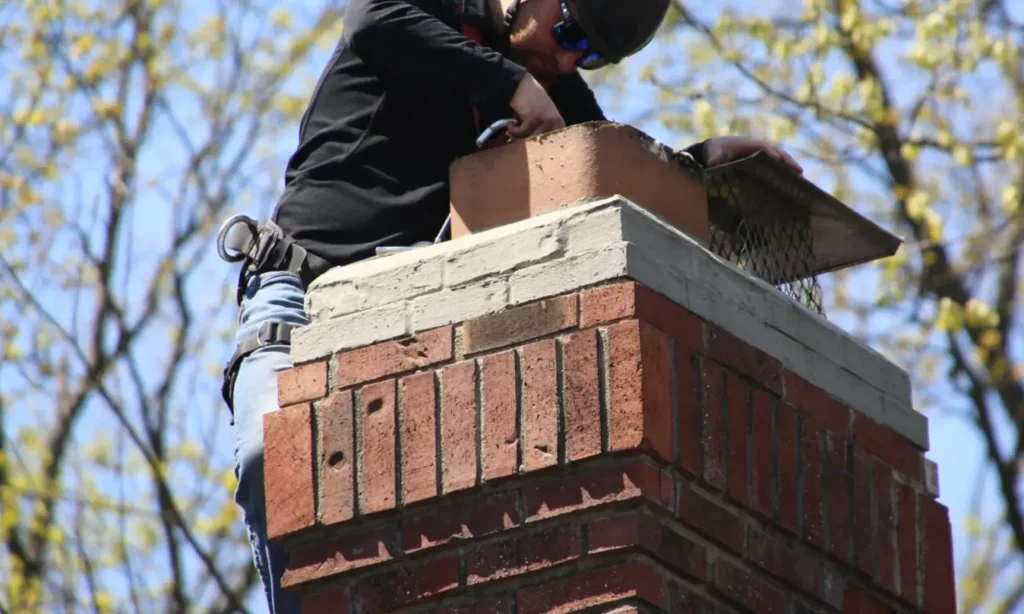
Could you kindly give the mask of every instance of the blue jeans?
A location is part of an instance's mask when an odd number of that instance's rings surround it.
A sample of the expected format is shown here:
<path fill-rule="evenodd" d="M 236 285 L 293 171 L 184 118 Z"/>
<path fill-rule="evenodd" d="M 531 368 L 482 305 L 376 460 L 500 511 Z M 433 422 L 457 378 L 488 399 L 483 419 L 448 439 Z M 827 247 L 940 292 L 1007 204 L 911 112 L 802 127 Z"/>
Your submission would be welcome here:
<path fill-rule="evenodd" d="M 267 540 L 263 461 L 263 415 L 278 410 L 277 372 L 293 367 L 290 355 L 290 347 L 286 345 L 271 345 L 257 349 L 242 361 L 235 382 L 234 395 L 235 472 L 238 482 L 234 500 L 242 509 L 255 564 L 260 576 L 271 614 L 300 614 L 298 596 L 280 589 L 281 577 L 288 564 L 288 553 L 280 546 Z M 304 310 L 304 291 L 298 276 L 285 272 L 270 272 L 249 278 L 242 301 L 236 343 L 256 332 L 264 322 L 277 322 L 303 326 L 309 323 Z"/>

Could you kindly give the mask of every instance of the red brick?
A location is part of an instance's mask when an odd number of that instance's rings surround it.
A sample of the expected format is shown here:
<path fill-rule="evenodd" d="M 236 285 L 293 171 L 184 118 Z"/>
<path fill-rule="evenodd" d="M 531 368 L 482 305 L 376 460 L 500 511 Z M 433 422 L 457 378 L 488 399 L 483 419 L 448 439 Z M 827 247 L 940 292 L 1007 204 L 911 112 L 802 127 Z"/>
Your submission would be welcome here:
<path fill-rule="evenodd" d="M 571 294 L 546 299 L 507 309 L 462 324 L 463 336 L 463 349 L 467 355 L 518 344 L 568 329 L 577 327 L 578 312 L 577 295 Z"/>
<path fill-rule="evenodd" d="M 925 612 L 940 614 L 956 614 L 956 586 L 953 563 L 952 538 L 948 511 L 946 507 L 927 497 L 919 497 L 924 535 L 923 544 Z"/>
<path fill-rule="evenodd" d="M 564 399 L 566 460 L 570 462 L 601 454 L 601 423 L 597 355 L 597 330 L 585 330 L 571 335 L 565 341 L 563 347 Z"/>
<path fill-rule="evenodd" d="M 524 437 L 522 461 L 527 471 L 543 469 L 558 463 L 558 411 L 556 365 L 556 345 L 554 340 L 545 340 L 522 347 L 521 354 L 522 391 L 522 413 Z"/>
<path fill-rule="evenodd" d="M 877 531 L 873 513 L 876 508 L 874 501 L 873 461 L 871 456 L 854 445 L 853 504 L 853 542 L 856 565 L 871 577 L 876 576 L 877 566 Z"/>
<path fill-rule="evenodd" d="M 918 539 L 917 496 L 912 487 L 902 484 L 897 484 L 897 532 L 898 568 L 900 580 L 900 596 L 909 603 L 918 604 Z"/>
<path fill-rule="evenodd" d="M 439 495 L 437 475 L 437 433 L 435 376 L 433 372 L 424 372 L 405 377 L 400 381 L 401 401 L 401 420 L 402 502 L 407 505 Z"/>
<path fill-rule="evenodd" d="M 589 470 L 578 474 L 561 477 L 556 481 L 548 484 L 523 487 L 527 516 L 532 521 L 555 516 L 611 502 L 642 498 L 646 498 L 668 509 L 672 505 L 672 493 L 663 481 L 661 472 L 654 467 L 641 461 L 630 461 L 619 465 Z"/>
<path fill-rule="evenodd" d="M 350 614 L 351 610 L 351 596 L 348 585 L 319 592 L 302 595 L 300 599 L 300 608 L 303 614 Z"/>
<path fill-rule="evenodd" d="M 679 345 L 703 351 L 704 322 L 696 316 L 671 300 L 643 285 L 633 281 L 625 281 L 583 292 L 581 302 L 581 326 L 586 327 L 629 318 L 636 318 L 649 324 L 675 339 Z"/>
<path fill-rule="evenodd" d="M 641 448 L 652 450 L 664 460 L 673 460 L 671 350 L 668 339 L 657 329 L 636 320 L 629 320 L 608 327 L 608 381 L 610 450 L 617 451 Z"/>
<path fill-rule="evenodd" d="M 723 458 L 724 425 L 722 423 L 722 407 L 725 400 L 723 391 L 724 375 L 722 368 L 716 363 L 706 359 L 702 364 L 702 424 L 701 428 L 702 454 L 702 480 L 710 487 L 719 491 L 724 491 L 726 487 Z"/>
<path fill-rule="evenodd" d="M 747 505 L 750 467 L 748 463 L 748 419 L 747 386 L 734 374 L 726 373 L 726 411 L 728 426 L 728 436 L 727 440 L 728 452 L 727 466 L 728 486 L 727 496 L 734 504 Z"/>
<path fill-rule="evenodd" d="M 730 611 L 712 601 L 707 597 L 675 582 L 669 583 L 668 609 L 671 614 L 726 614 Z"/>
<path fill-rule="evenodd" d="M 354 517 L 355 507 L 354 436 L 354 417 L 351 390 L 332 395 L 318 403 L 318 418 L 320 501 L 319 500 L 321 522 L 326 525 L 348 521 Z"/>
<path fill-rule="evenodd" d="M 842 609 L 842 614 L 889 614 L 895 610 L 885 605 L 873 597 L 866 594 L 860 589 L 852 585 L 848 585 L 845 592 Z M 933 610 L 927 610 L 930 614 Z"/>
<path fill-rule="evenodd" d="M 787 371 L 784 375 L 785 385 L 785 400 L 804 412 L 828 430 L 846 436 L 851 434 L 850 422 L 852 413 L 848 407 L 825 392 L 797 375 Z"/>
<path fill-rule="evenodd" d="M 687 351 L 681 346 L 677 345 L 677 402 L 679 459 L 678 466 L 688 477 L 697 477 L 700 473 L 701 433 L 703 414 L 701 407 L 701 374 L 703 370 L 702 359 L 698 354 Z"/>
<path fill-rule="evenodd" d="M 281 582 L 283 587 L 290 587 L 354 570 L 390 561 L 399 555 L 397 527 L 391 523 L 369 531 L 359 530 L 347 534 L 339 539 L 323 544 L 313 543 L 292 553 Z"/>
<path fill-rule="evenodd" d="M 851 571 L 844 566 L 835 565 L 830 561 L 823 561 L 822 570 L 822 574 L 823 580 L 821 594 L 821 600 L 827 605 L 834 609 L 838 609 L 842 607 L 843 596 Z"/>
<path fill-rule="evenodd" d="M 358 409 L 362 420 L 359 447 L 359 511 L 363 514 L 370 514 L 394 508 L 396 504 L 395 429 L 395 380 L 386 380 L 362 388 L 362 401 Z"/>
<path fill-rule="evenodd" d="M 451 360 L 453 353 L 453 342 L 452 327 L 446 326 L 415 334 L 411 337 L 377 344 L 340 353 L 335 357 L 335 385 L 340 389 L 365 382 L 421 369 Z"/>
<path fill-rule="evenodd" d="M 768 394 L 756 388 L 753 392 L 751 413 L 752 447 L 752 494 L 751 509 L 766 519 L 773 519 L 775 482 L 774 474 L 774 462 L 772 453 L 774 404 Z"/>
<path fill-rule="evenodd" d="M 624 281 L 586 290 L 581 293 L 580 304 L 581 317 L 580 322 L 580 327 L 589 327 L 614 321 L 634 317 L 636 313 L 636 293 L 638 285 L 635 281 Z"/>
<path fill-rule="evenodd" d="M 799 469 L 797 461 L 798 437 L 797 413 L 792 406 L 781 402 L 776 404 L 776 420 L 778 483 L 778 493 L 780 520 L 780 527 L 794 536 L 800 536 L 799 519 Z"/>
<path fill-rule="evenodd" d="M 580 526 L 574 524 L 554 527 L 527 535 L 520 535 L 484 545 L 468 551 L 465 555 L 467 574 L 467 583 L 471 585 L 523 574 L 553 566 L 581 556 Z"/>
<path fill-rule="evenodd" d="M 782 539 L 751 528 L 749 536 L 747 559 L 768 573 L 789 584 L 804 594 L 817 597 L 821 593 L 822 577 L 822 564 L 820 560 L 788 544 Z"/>
<path fill-rule="evenodd" d="M 443 493 L 449 493 L 474 486 L 476 482 L 477 462 L 475 427 L 476 419 L 476 383 L 475 376 L 476 366 L 474 361 L 466 361 L 457 364 L 444 367 L 441 374 L 442 390 L 442 441 L 441 445 L 443 474 L 442 479 Z"/>
<path fill-rule="evenodd" d="M 718 559 L 715 563 L 713 583 L 713 588 L 726 599 L 736 604 L 759 614 L 782 614 L 784 606 L 784 598 L 781 592 L 755 577 L 754 575 L 724 559 Z"/>
<path fill-rule="evenodd" d="M 493 480 L 517 473 L 517 451 L 519 436 L 517 430 L 517 391 L 515 356 L 512 350 L 482 358 L 483 395 L 482 404 L 483 411 L 482 458 L 484 480 Z"/>
<path fill-rule="evenodd" d="M 822 432 L 818 423 L 805 417 L 800 422 L 800 454 L 801 488 L 803 493 L 802 512 L 802 538 L 818 548 L 824 549 L 823 498 L 824 494 L 822 452 Z"/>
<path fill-rule="evenodd" d="M 852 519 L 852 503 L 850 494 L 851 480 L 848 451 L 849 441 L 831 432 L 827 438 L 826 481 L 828 514 L 829 544 L 829 552 L 841 561 L 852 563 L 851 549 Z"/>
<path fill-rule="evenodd" d="M 358 581 L 353 589 L 362 603 L 362 612 L 383 612 L 414 603 L 420 600 L 438 595 L 459 586 L 459 555 L 451 555 L 446 557 L 437 558 L 367 577 Z"/>
<path fill-rule="evenodd" d="M 858 412 L 854 412 L 854 422 L 853 427 L 857 444 L 878 457 L 895 469 L 917 483 L 923 480 L 923 452 L 908 440 Z"/>
<path fill-rule="evenodd" d="M 315 522 L 315 512 L 312 455 L 312 410 L 309 402 L 282 408 L 264 415 L 264 471 L 268 538 L 274 539 L 312 526 Z"/>
<path fill-rule="evenodd" d="M 278 372 L 277 376 L 278 384 L 278 402 L 280 407 L 292 405 L 303 402 L 317 400 L 327 395 L 327 363 L 324 359 L 316 362 L 308 363 Z"/>
<path fill-rule="evenodd" d="M 590 553 L 596 553 L 616 550 L 642 552 L 655 558 L 673 572 L 702 581 L 707 580 L 707 553 L 703 546 L 680 535 L 650 515 L 637 509 L 623 514 L 593 520 L 590 524 Z"/>
<path fill-rule="evenodd" d="M 471 501 L 459 501 L 447 506 L 405 516 L 402 522 L 402 545 L 406 554 L 445 544 L 455 540 L 477 538 L 497 533 L 519 525 L 523 522 L 515 492 L 505 492 L 498 494 L 490 494 L 484 498 Z"/>
<path fill-rule="evenodd" d="M 708 342 L 708 356 L 713 359 L 752 379 L 778 395 L 783 394 L 783 374 L 784 370 L 779 360 L 766 354 L 718 327 L 713 325 L 709 325 L 707 334 Z"/>
<path fill-rule="evenodd" d="M 564 614 L 632 598 L 639 598 L 659 607 L 664 607 L 665 601 L 664 581 L 660 572 L 640 562 L 631 561 L 619 563 L 613 566 L 587 570 L 540 585 L 521 589 L 517 594 L 518 614 Z"/>
<path fill-rule="evenodd" d="M 512 614 L 513 610 L 513 601 L 510 596 L 491 599 L 486 599 L 469 604 L 445 607 L 438 610 L 436 614 Z"/>
<path fill-rule="evenodd" d="M 709 539 L 737 554 L 743 555 L 745 536 L 745 530 L 743 521 L 733 513 L 709 499 L 694 491 L 685 484 L 680 484 L 678 496 L 678 516 L 681 522 L 701 533 Z"/>
<path fill-rule="evenodd" d="M 877 465 L 875 469 L 874 477 L 875 499 L 877 506 L 878 529 L 877 534 L 878 573 L 875 579 L 881 587 L 893 595 L 899 595 L 896 574 L 897 562 L 896 537 L 895 533 L 896 521 L 894 499 L 894 483 L 892 470 L 884 465 Z"/>

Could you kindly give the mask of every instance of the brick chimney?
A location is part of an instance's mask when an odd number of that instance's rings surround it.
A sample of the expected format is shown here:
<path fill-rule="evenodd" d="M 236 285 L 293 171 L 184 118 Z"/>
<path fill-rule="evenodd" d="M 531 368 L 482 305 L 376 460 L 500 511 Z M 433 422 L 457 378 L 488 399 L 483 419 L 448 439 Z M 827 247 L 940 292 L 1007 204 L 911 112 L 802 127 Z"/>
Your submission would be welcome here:
<path fill-rule="evenodd" d="M 937 499 L 936 467 L 926 458 L 927 419 L 913 410 L 907 373 L 782 293 L 709 252 L 706 243 L 624 196 L 580 200 L 444 243 L 334 269 L 313 284 L 306 301 L 312 324 L 294 333 L 292 353 L 297 367 L 279 374 L 281 410 L 265 417 L 268 531 L 293 553 L 283 585 L 301 594 L 304 614 L 402 612 L 516 614 L 572 612 L 859 614 L 956 611 L 949 516 Z"/>

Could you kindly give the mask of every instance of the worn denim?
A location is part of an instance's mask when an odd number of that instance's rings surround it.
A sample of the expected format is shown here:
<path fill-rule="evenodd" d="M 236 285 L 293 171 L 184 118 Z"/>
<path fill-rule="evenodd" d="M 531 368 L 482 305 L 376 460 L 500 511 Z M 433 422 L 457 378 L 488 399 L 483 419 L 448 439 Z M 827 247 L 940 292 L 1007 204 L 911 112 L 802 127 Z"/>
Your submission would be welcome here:
<path fill-rule="evenodd" d="M 256 567 L 260 575 L 271 614 L 299 614 L 299 598 L 280 587 L 281 577 L 288 564 L 288 552 L 267 539 L 263 462 L 263 415 L 278 410 L 277 372 L 293 367 L 289 345 L 272 345 L 257 349 L 241 362 L 234 389 L 235 472 L 238 480 L 234 501 L 242 508 Z M 252 277 L 248 282 L 241 306 L 236 343 L 257 332 L 261 324 L 268 322 L 287 323 L 300 326 L 309 324 L 304 309 L 304 292 L 298 276 L 287 272 L 272 272 Z"/>

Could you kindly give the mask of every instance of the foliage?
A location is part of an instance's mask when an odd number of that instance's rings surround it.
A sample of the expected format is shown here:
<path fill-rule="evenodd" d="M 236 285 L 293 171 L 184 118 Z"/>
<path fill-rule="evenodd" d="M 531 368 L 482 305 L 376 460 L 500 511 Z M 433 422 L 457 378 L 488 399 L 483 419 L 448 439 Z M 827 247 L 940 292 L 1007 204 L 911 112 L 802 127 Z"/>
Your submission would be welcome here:
<path fill-rule="evenodd" d="M 686 136 L 686 142 L 721 134 L 751 134 L 783 142 L 808 169 L 810 178 L 873 219 L 908 239 L 895 257 L 831 278 L 829 317 L 881 349 L 911 372 L 920 410 L 956 412 L 982 435 L 988 453 L 985 475 L 993 475 L 1003 508 L 997 518 L 973 518 L 975 540 L 959 571 L 963 611 L 1020 611 L 1024 606 L 1024 526 L 1020 468 L 1024 450 L 1024 335 L 1021 328 L 1021 259 L 1024 240 L 1024 12 L 1018 3 L 1001 0 L 810 0 L 769 3 L 696 3 L 677 0 L 655 51 L 633 81 L 622 88 L 632 96 L 649 89 L 658 100 L 630 121 Z"/>
<path fill-rule="evenodd" d="M 243 611 L 257 581 L 237 506 L 233 502 L 232 442 L 228 414 L 219 397 L 219 372 L 230 349 L 220 330 L 233 321 L 233 296 L 213 253 L 211 235 L 233 207 L 253 215 L 273 204 L 298 118 L 311 89 L 310 55 L 333 47 L 341 29 L 340 6 L 331 1 L 305 8 L 251 0 L 110 0 L 104 1 L 26 0 L 0 4 L 0 63 L 9 68 L 0 79 L 0 175 L 0 549 L 0 609 L 9 612 L 130 612 Z"/>

